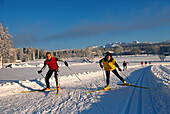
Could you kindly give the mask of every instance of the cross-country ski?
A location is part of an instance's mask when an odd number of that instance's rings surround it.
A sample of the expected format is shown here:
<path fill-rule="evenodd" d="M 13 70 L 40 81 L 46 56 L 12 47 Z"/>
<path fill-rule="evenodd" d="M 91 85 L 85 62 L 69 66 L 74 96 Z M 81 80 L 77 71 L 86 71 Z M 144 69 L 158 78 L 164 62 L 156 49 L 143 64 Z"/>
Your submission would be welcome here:
<path fill-rule="evenodd" d="M 150 89 L 149 87 L 146 87 L 134 85 L 129 84 L 131 85 L 123 84 L 118 84 L 116 85 L 125 86 L 135 87 L 139 88 Z"/>
<path fill-rule="evenodd" d="M 102 89 L 95 90 L 87 92 L 85 93 L 90 93 L 99 92 L 103 92 L 101 91 L 105 92 L 103 91 L 115 90 L 116 88 L 115 86 L 114 88 Z"/>
<path fill-rule="evenodd" d="M 26 93 L 39 92 L 48 92 L 53 91 L 58 89 L 55 89 L 45 90 L 41 89 L 43 90 L 37 90 L 27 91 L 17 92 L 20 93 Z"/>

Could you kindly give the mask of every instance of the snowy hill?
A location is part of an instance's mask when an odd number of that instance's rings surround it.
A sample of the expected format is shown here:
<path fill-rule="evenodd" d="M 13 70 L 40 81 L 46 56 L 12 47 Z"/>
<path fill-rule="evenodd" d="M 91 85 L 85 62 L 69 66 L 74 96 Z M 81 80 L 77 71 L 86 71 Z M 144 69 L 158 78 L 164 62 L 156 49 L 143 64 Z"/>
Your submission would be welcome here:
<path fill-rule="evenodd" d="M 129 43 L 123 42 L 119 42 L 109 43 L 105 45 L 95 46 L 92 48 L 108 48 L 117 46 L 121 46 L 131 44 L 139 44 L 140 42 L 136 40 L 134 41 Z"/>
<path fill-rule="evenodd" d="M 140 42 L 136 40 L 133 40 L 135 41 L 128 43 L 131 44 L 139 44 Z"/>

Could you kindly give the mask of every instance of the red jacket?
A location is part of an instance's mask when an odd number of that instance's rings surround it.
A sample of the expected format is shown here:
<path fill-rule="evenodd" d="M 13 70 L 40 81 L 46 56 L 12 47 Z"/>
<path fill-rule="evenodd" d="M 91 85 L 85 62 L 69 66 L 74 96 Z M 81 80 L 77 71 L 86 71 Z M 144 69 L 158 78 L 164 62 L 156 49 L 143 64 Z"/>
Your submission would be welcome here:
<path fill-rule="evenodd" d="M 47 64 L 49 68 L 49 70 L 54 70 L 58 68 L 58 65 L 56 59 L 55 61 L 55 57 L 52 57 L 51 60 L 47 60 L 46 59 L 45 64 Z"/>

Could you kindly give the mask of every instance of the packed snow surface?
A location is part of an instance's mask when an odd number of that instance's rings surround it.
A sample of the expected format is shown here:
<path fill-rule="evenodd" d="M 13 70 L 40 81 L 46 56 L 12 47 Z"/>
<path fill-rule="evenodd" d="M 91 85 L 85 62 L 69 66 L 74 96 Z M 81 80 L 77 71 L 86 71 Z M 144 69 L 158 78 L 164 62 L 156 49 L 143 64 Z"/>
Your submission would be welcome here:
<path fill-rule="evenodd" d="M 95 58 L 95 60 L 91 63 L 82 63 L 82 61 L 77 61 L 73 58 L 68 60 L 70 67 L 76 74 L 76 76 L 66 67 L 61 63 L 59 63 L 60 69 L 59 79 L 61 89 L 58 95 L 55 95 L 56 91 L 45 92 L 23 93 L 19 93 L 22 91 L 29 91 L 39 89 L 46 87 L 44 78 L 43 79 L 41 75 L 37 74 L 37 70 L 41 69 L 44 60 L 41 60 L 17 64 L 13 64 L 11 68 L 0 69 L 0 92 L 1 90 L 0 99 L 0 112 L 3 113 L 44 113 L 89 113 L 104 114 L 108 113 L 117 114 L 138 114 L 149 113 L 147 114 L 163 113 L 167 114 L 170 113 L 170 57 L 167 57 L 165 62 L 159 61 L 159 58 L 156 56 L 124 56 L 120 57 L 114 57 L 122 69 L 123 60 L 129 63 L 127 71 L 123 71 L 126 76 L 132 81 L 134 85 L 142 86 L 152 88 L 150 89 L 145 89 L 130 87 L 126 87 L 118 86 L 117 83 L 122 83 L 115 75 L 111 73 L 110 83 L 110 87 L 117 87 L 113 90 L 86 94 L 86 92 L 101 89 L 105 86 L 105 77 L 103 76 L 103 72 L 99 66 L 98 63 L 99 58 Z M 55 88 L 55 80 L 53 76 L 50 80 L 51 88 Z M 151 63 L 143 66 L 139 65 L 141 61 L 151 61 Z M 47 67 L 43 73 L 44 77 L 45 75 L 48 69 Z M 128 80 L 119 72 L 122 77 L 128 82 Z M 77 78 L 78 76 L 81 80 L 81 81 Z"/>

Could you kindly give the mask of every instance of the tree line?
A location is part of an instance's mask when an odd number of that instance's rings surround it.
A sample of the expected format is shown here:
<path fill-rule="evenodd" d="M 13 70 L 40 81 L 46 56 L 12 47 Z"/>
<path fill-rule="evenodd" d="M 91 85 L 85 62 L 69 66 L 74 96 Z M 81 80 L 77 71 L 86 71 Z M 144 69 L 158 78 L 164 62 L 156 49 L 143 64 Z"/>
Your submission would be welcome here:
<path fill-rule="evenodd" d="M 83 49 L 73 49 L 57 50 L 51 51 L 54 56 L 60 58 L 79 57 L 86 57 L 90 59 L 91 61 L 96 56 L 103 56 L 107 51 L 111 51 L 113 55 L 119 56 L 124 55 L 128 55 L 147 54 L 155 54 L 164 55 L 166 52 L 166 55 L 169 55 L 170 51 L 170 43 L 166 42 L 162 43 L 157 43 L 151 44 L 147 43 L 133 44 L 121 46 L 119 46 L 108 48 L 95 48 L 88 46 L 87 48 Z M 8 31 L 8 27 L 3 28 L 2 23 L 0 23 L 0 57 L 2 57 L 2 62 L 5 63 L 12 63 L 16 62 L 16 60 L 22 61 L 23 62 L 38 59 L 45 59 L 46 57 L 46 52 L 48 52 L 44 49 L 38 49 L 35 47 L 14 48 L 13 47 L 13 40 L 12 42 L 13 37 Z"/>

